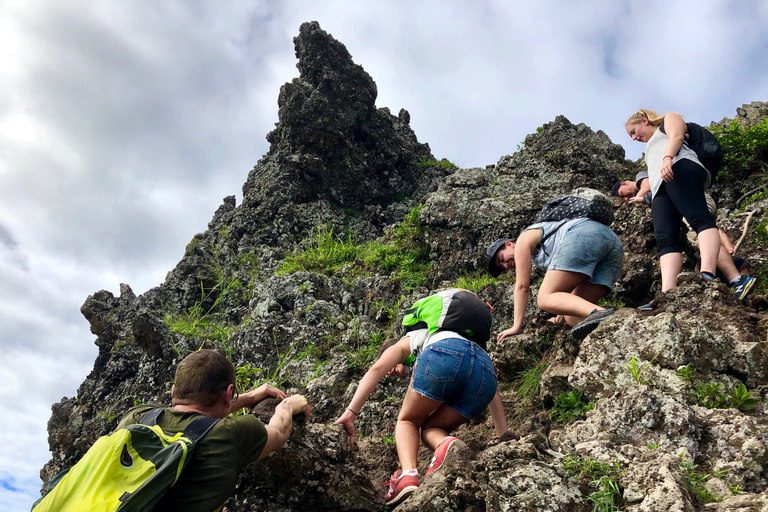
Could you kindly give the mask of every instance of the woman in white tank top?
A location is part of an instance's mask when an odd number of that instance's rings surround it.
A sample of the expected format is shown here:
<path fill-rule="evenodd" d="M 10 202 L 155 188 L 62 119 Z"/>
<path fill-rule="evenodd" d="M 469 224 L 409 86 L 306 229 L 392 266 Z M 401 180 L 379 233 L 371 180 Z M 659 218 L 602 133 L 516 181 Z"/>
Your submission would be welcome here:
<path fill-rule="evenodd" d="M 641 109 L 631 116 L 624 127 L 632 140 L 647 143 L 645 159 L 649 176 L 650 190 L 653 196 L 652 207 L 653 225 L 659 251 L 662 280 L 662 292 L 677 287 L 676 279 L 682 268 L 682 249 L 679 243 L 679 230 L 684 216 L 697 234 L 701 256 L 701 272 L 708 278 L 714 278 L 720 246 L 720 236 L 715 222 L 708 210 L 704 194 L 711 181 L 711 177 L 694 152 L 684 143 L 687 130 L 686 123 L 680 115 L 670 112 L 660 116 L 651 110 Z"/>

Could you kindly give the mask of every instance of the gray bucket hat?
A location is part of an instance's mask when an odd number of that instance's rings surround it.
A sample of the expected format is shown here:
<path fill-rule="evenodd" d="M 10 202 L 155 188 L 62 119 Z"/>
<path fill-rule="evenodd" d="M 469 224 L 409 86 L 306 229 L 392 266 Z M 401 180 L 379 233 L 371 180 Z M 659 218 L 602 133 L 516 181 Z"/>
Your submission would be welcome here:
<path fill-rule="evenodd" d="M 495 261 L 495 257 L 499 250 L 500 250 L 505 246 L 506 242 L 515 242 L 511 239 L 498 239 L 488 246 L 486 253 L 488 268 L 489 273 L 494 277 L 496 277 L 502 273 L 504 269 L 496 265 Z"/>

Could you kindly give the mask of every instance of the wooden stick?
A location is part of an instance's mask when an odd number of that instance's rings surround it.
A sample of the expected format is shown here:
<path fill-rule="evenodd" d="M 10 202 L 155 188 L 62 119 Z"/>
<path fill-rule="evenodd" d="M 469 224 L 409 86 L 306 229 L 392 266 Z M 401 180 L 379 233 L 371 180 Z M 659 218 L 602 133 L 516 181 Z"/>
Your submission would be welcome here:
<path fill-rule="evenodd" d="M 753 210 L 748 212 L 747 216 L 741 236 L 738 240 L 734 246 L 734 250 L 732 255 L 735 255 L 746 236 L 747 235 L 749 223 L 753 215 L 760 210 Z"/>
<path fill-rule="evenodd" d="M 735 204 L 736 208 L 738 208 L 741 203 L 742 202 L 750 197 L 754 194 L 765 188 L 765 187 L 766 186 L 762 185 L 760 186 L 755 188 L 751 190 L 743 195 L 737 200 Z"/>

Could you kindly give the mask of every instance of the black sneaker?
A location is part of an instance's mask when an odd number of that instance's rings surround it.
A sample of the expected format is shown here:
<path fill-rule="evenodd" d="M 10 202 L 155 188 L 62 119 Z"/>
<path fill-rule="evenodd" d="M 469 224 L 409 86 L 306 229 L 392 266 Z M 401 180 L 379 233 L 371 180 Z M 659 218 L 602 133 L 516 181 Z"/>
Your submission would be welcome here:
<path fill-rule="evenodd" d="M 745 276 L 741 275 L 737 282 L 729 285 L 730 289 L 736 294 L 739 300 L 743 300 L 750 291 L 753 286 L 756 282 L 756 278 L 751 276 Z"/>
<path fill-rule="evenodd" d="M 640 306 L 636 309 L 639 311 L 645 312 L 652 311 L 656 308 L 656 302 L 657 301 L 653 300 L 648 303 Z"/>
<path fill-rule="evenodd" d="M 594 309 L 586 318 L 571 329 L 571 333 L 574 339 L 580 340 L 586 337 L 590 333 L 596 329 L 599 323 L 606 319 L 615 313 L 614 307 L 609 309 L 602 310 Z"/>

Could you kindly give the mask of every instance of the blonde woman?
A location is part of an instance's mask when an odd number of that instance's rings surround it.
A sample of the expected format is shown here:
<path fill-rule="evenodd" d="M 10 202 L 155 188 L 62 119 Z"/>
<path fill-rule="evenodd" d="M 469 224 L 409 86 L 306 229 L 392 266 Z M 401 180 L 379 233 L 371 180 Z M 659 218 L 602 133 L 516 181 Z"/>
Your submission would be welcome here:
<path fill-rule="evenodd" d="M 704 193 L 711 183 L 710 173 L 700 162 L 695 152 L 685 143 L 688 128 L 681 115 L 671 112 L 661 115 L 646 109 L 642 109 L 631 115 L 625 126 L 627 133 L 633 140 L 647 144 L 645 158 L 648 173 L 647 188 L 638 192 L 638 196 L 650 191 L 652 195 L 652 218 L 659 251 L 663 293 L 677 286 L 676 279 L 682 268 L 682 249 L 679 244 L 679 231 L 684 217 L 697 234 L 701 256 L 701 272 L 705 278 L 714 280 L 720 246 L 720 238 L 718 228 L 708 209 Z M 639 309 L 652 309 L 653 302 Z"/>

